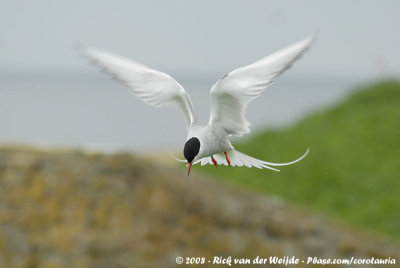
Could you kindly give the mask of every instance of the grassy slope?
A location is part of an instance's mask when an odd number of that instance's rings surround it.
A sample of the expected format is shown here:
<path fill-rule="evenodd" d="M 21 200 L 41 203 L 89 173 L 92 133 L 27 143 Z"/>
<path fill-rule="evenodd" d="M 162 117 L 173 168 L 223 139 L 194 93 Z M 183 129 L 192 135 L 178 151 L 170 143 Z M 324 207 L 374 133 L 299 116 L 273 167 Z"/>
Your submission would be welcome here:
<path fill-rule="evenodd" d="M 134 156 L 122 154 L 116 155 L 87 154 L 79 152 L 46 152 L 23 148 L 0 148 L 0 267 L 170 267 L 177 267 L 174 260 L 178 256 L 206 257 L 209 261 L 215 256 L 225 256 L 253 258 L 257 256 L 327 256 L 341 258 L 356 256 L 360 258 L 400 258 L 400 245 L 377 238 L 371 235 L 330 223 L 319 217 L 288 206 L 271 198 L 259 196 L 200 177 L 187 177 L 184 171 L 154 164 Z M 309 267 L 302 263 L 297 267 Z M 201 267 L 208 267 L 207 263 Z"/>
<path fill-rule="evenodd" d="M 310 207 L 331 217 L 386 234 L 396 239 L 400 239 L 400 230 L 398 226 L 400 219 L 400 84 L 396 81 L 386 81 L 360 90 L 337 108 L 312 115 L 293 128 L 279 131 L 266 131 L 253 137 L 246 142 L 235 145 L 236 149 L 256 157 L 273 162 L 282 162 L 297 158 L 309 145 L 311 152 L 307 158 L 294 166 L 282 167 L 280 173 L 263 170 L 240 168 L 207 168 L 207 172 L 212 173 L 221 178 L 261 192 L 278 195 L 289 201 Z"/>

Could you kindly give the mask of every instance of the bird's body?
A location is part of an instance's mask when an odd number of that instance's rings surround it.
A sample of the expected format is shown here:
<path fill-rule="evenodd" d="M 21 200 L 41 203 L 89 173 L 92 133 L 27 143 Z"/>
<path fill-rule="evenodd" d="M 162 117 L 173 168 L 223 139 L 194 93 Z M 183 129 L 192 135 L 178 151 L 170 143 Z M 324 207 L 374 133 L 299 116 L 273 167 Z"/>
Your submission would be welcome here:
<path fill-rule="evenodd" d="M 215 154 L 228 151 L 234 148 L 233 147 L 229 140 L 227 136 L 222 136 L 214 132 L 213 128 L 208 125 L 203 126 L 197 125 L 192 125 L 188 131 L 188 135 L 186 141 L 193 137 L 197 137 L 202 145 L 199 152 L 194 159 L 194 162 L 205 157 L 209 157 Z"/>
<path fill-rule="evenodd" d="M 91 48 L 84 48 L 83 53 L 95 63 L 128 86 L 138 98 L 147 103 L 156 107 L 165 106 L 172 106 L 179 109 L 184 115 L 188 130 L 188 134 L 184 148 L 184 155 L 187 160 L 178 160 L 189 164 L 188 175 L 192 165 L 198 163 L 205 164 L 256 167 L 261 169 L 266 168 L 278 171 L 274 166 L 290 165 L 299 161 L 307 155 L 308 151 L 299 158 L 293 161 L 285 163 L 272 163 L 257 159 L 237 151 L 228 139 L 232 136 L 241 136 L 250 132 L 250 124 L 245 117 L 245 112 L 248 104 L 262 93 L 273 81 L 275 77 L 282 73 L 311 46 L 314 36 L 310 36 L 294 44 L 256 62 L 247 66 L 235 70 L 219 79 L 211 89 L 211 110 L 209 122 L 205 125 L 199 125 L 191 100 L 189 96 L 180 84 L 167 74 L 152 69 L 141 64 L 105 51 Z"/>

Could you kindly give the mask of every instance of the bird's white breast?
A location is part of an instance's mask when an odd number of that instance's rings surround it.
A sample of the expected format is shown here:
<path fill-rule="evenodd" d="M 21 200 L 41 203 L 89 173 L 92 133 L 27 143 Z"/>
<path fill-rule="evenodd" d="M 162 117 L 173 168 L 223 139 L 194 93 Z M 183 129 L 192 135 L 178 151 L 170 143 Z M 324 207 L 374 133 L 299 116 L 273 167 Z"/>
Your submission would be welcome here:
<path fill-rule="evenodd" d="M 195 158 L 195 160 L 215 154 L 227 151 L 233 148 L 233 147 L 227 137 L 228 136 L 224 136 L 216 135 L 208 125 L 204 126 L 195 125 L 190 128 L 188 133 L 187 140 L 193 137 L 199 138 L 200 144 L 200 149 L 199 153 Z"/>

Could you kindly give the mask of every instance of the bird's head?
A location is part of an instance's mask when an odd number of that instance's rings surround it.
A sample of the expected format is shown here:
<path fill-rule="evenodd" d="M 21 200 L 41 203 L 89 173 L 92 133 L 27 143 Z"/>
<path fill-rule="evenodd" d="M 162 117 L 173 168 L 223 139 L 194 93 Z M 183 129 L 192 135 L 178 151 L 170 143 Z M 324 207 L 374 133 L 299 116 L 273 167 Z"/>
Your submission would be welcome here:
<path fill-rule="evenodd" d="M 189 176 L 193 160 L 198 155 L 200 148 L 200 142 L 198 138 L 194 137 L 193 137 L 186 141 L 184 148 L 184 156 L 188 162 L 188 176 Z"/>

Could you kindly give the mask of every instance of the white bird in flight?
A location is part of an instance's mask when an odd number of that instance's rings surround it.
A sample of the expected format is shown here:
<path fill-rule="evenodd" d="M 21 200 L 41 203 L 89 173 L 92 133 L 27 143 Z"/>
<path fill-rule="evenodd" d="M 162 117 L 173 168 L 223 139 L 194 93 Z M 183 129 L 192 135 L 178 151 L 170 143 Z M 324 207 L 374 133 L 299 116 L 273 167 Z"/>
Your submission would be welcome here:
<path fill-rule="evenodd" d="M 180 110 L 184 116 L 188 131 L 186 142 L 184 146 L 183 153 L 186 160 L 176 160 L 188 163 L 188 176 L 193 165 L 198 163 L 205 164 L 254 167 L 261 169 L 265 168 L 278 171 L 274 166 L 283 166 L 293 164 L 303 159 L 308 153 L 309 149 L 299 158 L 293 161 L 285 163 L 272 163 L 257 159 L 235 150 L 229 140 L 230 136 L 241 136 L 250 132 L 250 124 L 245 117 L 245 112 L 248 104 L 260 95 L 266 88 L 272 84 L 274 79 L 283 72 L 310 47 L 316 35 L 312 35 L 251 64 L 237 69 L 225 75 L 213 85 L 210 92 L 211 98 L 211 110 L 209 122 L 205 125 L 199 125 L 190 97 L 181 85 L 169 75 L 123 57 L 98 49 L 87 47 L 81 48 L 82 53 L 94 63 L 129 87 L 138 98 L 147 103 L 156 107 L 167 106 L 172 106 Z"/>

